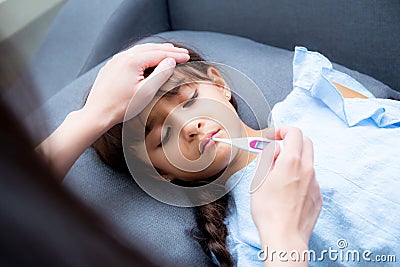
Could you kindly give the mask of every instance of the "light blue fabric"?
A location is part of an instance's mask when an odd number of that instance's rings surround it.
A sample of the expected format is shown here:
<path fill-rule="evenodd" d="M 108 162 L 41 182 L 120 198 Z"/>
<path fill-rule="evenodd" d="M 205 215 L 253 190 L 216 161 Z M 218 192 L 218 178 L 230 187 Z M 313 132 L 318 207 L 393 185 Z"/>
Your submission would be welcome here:
<path fill-rule="evenodd" d="M 293 65 L 294 72 L 293 81 L 294 88 L 301 88 L 309 91 L 311 96 L 319 99 L 323 102 L 340 118 L 349 126 L 354 126 L 365 120 L 372 119 L 378 127 L 385 127 L 392 126 L 396 127 L 400 126 L 400 116 L 399 112 L 400 106 L 399 102 L 387 99 L 377 99 L 363 86 L 347 74 L 334 70 L 329 60 L 322 55 L 316 52 L 311 52 L 303 47 L 296 47 Z M 353 98 L 348 98 L 344 99 L 340 93 L 332 83 L 331 81 L 335 81 L 346 87 L 365 95 L 369 99 Z"/>
<path fill-rule="evenodd" d="M 391 100 L 377 99 L 360 84 L 350 77 L 332 69 L 332 64 L 323 55 L 297 46 L 293 63 L 294 75 L 293 81 L 294 89 L 283 102 L 276 104 L 272 111 L 275 126 L 290 125 L 301 128 L 304 134 L 312 140 L 314 145 L 314 162 L 316 177 L 320 185 L 323 198 L 323 206 L 309 244 L 309 249 L 316 251 L 316 258 L 310 261 L 309 266 L 387 266 L 395 266 L 396 263 L 378 263 L 374 261 L 378 255 L 394 255 L 400 261 L 400 166 L 399 162 L 400 152 L 400 102 Z M 231 192 L 235 203 L 230 207 L 231 215 L 226 218 L 229 234 L 227 240 L 228 248 L 237 262 L 237 266 L 263 266 L 263 262 L 258 259 L 257 255 L 261 248 L 258 234 L 251 216 L 249 188 L 256 164 L 252 164 L 247 168 L 234 175 L 244 175 Z M 366 95 L 369 99 L 343 99 L 332 83 L 333 81 Z M 336 250 L 331 257 L 325 253 L 323 261 L 319 260 L 322 250 Z M 360 261 L 353 257 L 352 250 L 355 255 L 360 255 Z"/>
<path fill-rule="evenodd" d="M 228 206 L 228 216 L 225 220 L 228 230 L 228 234 L 226 242 L 230 253 L 238 266 L 256 266 L 262 264 L 257 257 L 260 245 L 260 241 L 256 227 L 252 219 L 250 205 L 250 185 L 256 169 L 257 159 L 255 159 L 248 165 L 230 177 L 228 183 L 232 181 L 239 181 L 230 192 L 234 204 Z"/>

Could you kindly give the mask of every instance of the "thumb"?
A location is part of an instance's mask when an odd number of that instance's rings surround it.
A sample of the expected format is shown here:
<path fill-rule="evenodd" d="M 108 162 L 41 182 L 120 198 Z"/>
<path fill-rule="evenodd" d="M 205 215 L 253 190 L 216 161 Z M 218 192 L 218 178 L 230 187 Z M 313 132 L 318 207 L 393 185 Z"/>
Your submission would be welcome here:
<path fill-rule="evenodd" d="M 166 58 L 160 62 L 154 70 L 146 79 L 142 81 L 136 93 L 131 100 L 127 111 L 125 115 L 125 121 L 130 119 L 138 115 L 152 100 L 159 89 L 170 77 L 173 73 L 176 63 L 173 58 Z"/>
<path fill-rule="evenodd" d="M 264 183 L 273 167 L 274 167 L 275 161 L 278 156 L 280 152 L 280 148 L 278 144 L 274 142 L 265 147 L 265 148 L 262 152 L 258 157 L 257 161 L 257 165 L 255 173 L 253 177 L 249 192 L 252 193 L 256 192 L 262 185 Z"/>
<path fill-rule="evenodd" d="M 143 83 L 142 87 L 146 87 L 146 91 L 154 91 L 153 97 L 157 91 L 171 76 L 174 71 L 176 64 L 175 59 L 171 58 L 165 58 L 165 59 L 161 61 L 150 75 L 143 82 Z"/>

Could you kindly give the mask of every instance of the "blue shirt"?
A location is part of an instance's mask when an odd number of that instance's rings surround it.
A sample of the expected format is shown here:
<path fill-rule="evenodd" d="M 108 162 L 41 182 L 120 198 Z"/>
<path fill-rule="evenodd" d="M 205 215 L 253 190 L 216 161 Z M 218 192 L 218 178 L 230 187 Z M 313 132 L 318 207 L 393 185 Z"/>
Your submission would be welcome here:
<path fill-rule="evenodd" d="M 368 264 L 375 267 L 378 257 L 395 255 L 400 261 L 400 102 L 392 100 L 375 98 L 366 88 L 346 74 L 334 70 L 330 61 L 321 54 L 309 51 L 302 47 L 296 47 L 293 63 L 293 90 L 284 101 L 275 105 L 272 111 L 275 126 L 290 125 L 298 127 L 314 142 L 314 164 L 316 176 L 323 198 L 323 206 L 309 243 L 309 249 L 315 252 L 310 261 L 308 266 L 358 266 Z M 227 246 L 238 266 L 263 266 L 263 262 L 258 258 L 261 246 L 257 230 L 251 217 L 249 189 L 256 165 L 255 161 L 235 174 L 242 177 L 230 193 L 234 199 L 234 204 L 229 207 L 230 215 L 225 219 L 228 229 Z M 332 82 L 339 83 L 368 97 L 368 99 L 344 99 Z M 330 256 L 322 250 L 333 251 Z"/>

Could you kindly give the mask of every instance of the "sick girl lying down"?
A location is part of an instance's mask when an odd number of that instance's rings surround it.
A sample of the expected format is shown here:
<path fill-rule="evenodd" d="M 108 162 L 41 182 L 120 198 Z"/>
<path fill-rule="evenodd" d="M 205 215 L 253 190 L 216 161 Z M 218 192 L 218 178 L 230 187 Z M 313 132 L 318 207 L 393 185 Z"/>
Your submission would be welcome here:
<path fill-rule="evenodd" d="M 138 115 L 151 101 L 158 90 L 173 74 L 176 64 L 187 62 L 190 58 L 188 50 L 169 43 L 149 43 L 134 46 L 115 55 L 101 68 L 91 89 L 85 104 L 82 108 L 69 113 L 59 127 L 36 148 L 52 168 L 56 179 L 62 180 L 79 156 L 100 137 L 116 125 Z M 274 154 L 273 168 L 268 173 L 268 178 L 252 196 L 252 216 L 263 244 L 268 244 L 272 247 L 290 249 L 306 249 L 313 228 L 322 204 L 320 190 L 314 174 L 312 145 L 299 129 L 291 127 L 280 127 L 268 138 L 285 139 L 285 145 L 283 150 Z M 219 223 L 216 228 L 208 227 L 223 220 L 218 217 L 220 205 L 217 209 L 203 209 L 212 213 L 205 213 L 200 217 L 207 217 L 210 224 L 202 225 L 207 227 L 206 232 L 213 238 L 201 237 L 209 255 L 216 255 L 221 261 L 230 257 L 221 238 L 226 235 L 226 229 Z M 114 163 L 118 163 L 118 157 L 122 155 L 121 151 L 120 133 L 113 138 L 110 130 L 107 147 L 114 146 L 116 153 L 109 159 L 117 159 Z M 206 185 L 200 187 L 201 198 L 204 191 L 208 202 L 203 205 L 210 203 L 209 193 L 213 190 L 202 190 L 215 183 L 206 180 Z M 237 119 L 226 121 L 225 117 L 225 125 L 241 125 Z M 181 200 L 182 195 L 166 194 L 172 200 Z M 145 70 L 154 66 L 152 73 L 146 78 L 144 76 Z M 279 195 L 274 195 L 275 202 L 267 201 L 276 191 L 279 187 Z M 128 152 L 125 156 L 134 155 L 130 148 L 130 138 L 128 138 Z M 164 193 L 165 185 L 175 185 L 161 181 L 164 186 L 158 189 Z M 224 182 L 218 185 L 218 189 L 225 188 L 229 184 Z M 307 265 L 306 261 L 295 263 L 301 266 Z M 220 109 L 225 109 L 230 106 L 221 104 Z M 140 181 L 157 181 L 153 178 Z M 178 187 L 188 189 L 192 192 L 192 187 Z M 193 164 L 188 164 L 193 173 Z M 222 264 L 230 266 L 230 261 Z M 261 170 L 263 175 L 268 172 Z M 146 129 L 143 127 L 143 137 Z M 286 263 L 293 264 L 293 260 Z M 208 157 L 209 162 L 214 160 Z M 259 166 L 268 166 L 266 163 Z M 190 197 L 194 194 L 185 194 Z M 233 110 L 230 115 L 235 114 Z M 173 181 L 184 181 L 176 179 Z"/>
<path fill-rule="evenodd" d="M 217 180 L 233 188 L 229 193 L 208 204 L 197 207 L 198 227 L 205 234 L 200 240 L 204 250 L 219 266 L 261 266 L 265 263 L 274 261 L 267 238 L 260 232 L 260 225 L 267 227 L 271 217 L 277 216 L 273 210 L 266 210 L 262 220 L 255 213 L 263 209 L 256 200 L 262 196 L 264 200 L 275 204 L 276 209 L 281 209 L 280 187 L 273 187 L 274 171 L 282 163 L 279 159 L 280 155 L 294 154 L 288 164 L 287 175 L 297 176 L 292 170 L 302 165 L 302 172 L 313 178 L 314 172 L 321 187 L 324 204 L 313 233 L 305 231 L 300 248 L 307 249 L 308 238 L 311 237 L 308 253 L 287 251 L 286 257 L 294 257 L 297 264 L 308 262 L 316 266 L 332 266 L 336 264 L 351 265 L 361 261 L 374 261 L 375 256 L 393 254 L 400 249 L 400 198 L 397 191 L 400 187 L 400 169 L 396 159 L 400 153 L 400 104 L 395 100 L 376 99 L 371 93 L 350 77 L 333 69 L 329 60 L 317 53 L 297 47 L 294 60 L 294 89 L 284 101 L 276 105 L 272 111 L 273 122 L 278 130 L 272 133 L 277 138 L 283 137 L 284 125 L 298 126 L 314 143 L 314 161 L 301 162 L 301 158 L 313 158 L 313 147 L 310 140 L 305 138 L 300 147 L 292 146 L 290 137 L 280 149 L 277 145 L 271 149 L 276 160 L 271 166 L 265 162 L 262 156 L 239 150 L 227 144 L 212 141 L 210 137 L 229 138 L 234 135 L 247 136 L 272 136 L 268 129 L 256 130 L 246 125 L 236 113 L 237 107 L 233 92 L 220 71 L 211 64 L 204 62 L 200 55 L 190 50 L 190 61 L 197 64 L 178 64 L 169 80 L 162 86 L 150 104 L 139 114 L 126 122 L 117 124 L 97 140 L 93 146 L 100 158 L 111 167 L 128 171 L 123 152 L 123 126 L 129 133 L 129 152 L 136 158 L 137 167 L 156 170 L 158 177 L 149 175 L 148 179 L 160 179 L 183 186 L 196 186 Z M 249 193 L 253 179 L 259 180 L 268 174 L 262 188 L 254 193 Z M 287 231 L 286 238 L 298 240 L 293 230 L 284 227 L 290 225 L 282 218 L 282 232 Z M 183 157 L 190 166 L 183 167 L 175 162 L 179 162 L 179 157 Z M 293 207 L 293 221 L 299 215 Z M 331 249 L 337 257 L 323 251 Z M 195 165 L 207 162 L 204 169 Z M 299 130 L 295 135 L 299 138 L 303 138 Z M 211 110 L 219 113 L 213 117 Z M 317 185 L 309 190 L 319 190 Z M 315 207 L 319 207 L 316 198 Z"/>

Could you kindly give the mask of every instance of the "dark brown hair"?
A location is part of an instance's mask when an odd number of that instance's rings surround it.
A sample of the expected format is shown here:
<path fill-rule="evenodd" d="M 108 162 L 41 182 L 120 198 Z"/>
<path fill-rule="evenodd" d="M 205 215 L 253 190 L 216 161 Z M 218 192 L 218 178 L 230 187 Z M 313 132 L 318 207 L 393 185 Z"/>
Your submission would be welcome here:
<path fill-rule="evenodd" d="M 198 231 L 192 231 L 193 236 L 198 240 L 206 254 L 211 257 L 211 251 L 218 260 L 221 266 L 232 266 L 233 262 L 226 245 L 227 228 L 224 222 L 229 199 L 229 195 L 227 195 L 209 204 L 197 207 L 195 212 Z M 123 125 L 120 123 L 113 127 L 102 136 L 98 140 L 94 142 L 92 146 L 103 162 L 115 169 L 121 171 L 128 171 L 123 151 L 122 138 L 122 131 Z M 188 49 L 190 57 L 189 62 L 199 61 L 199 64 L 187 65 L 177 65 L 173 74 L 167 82 L 160 90 L 157 95 L 164 93 L 171 95 L 174 94 L 174 90 L 166 92 L 161 89 L 165 87 L 173 88 L 182 82 L 182 76 L 190 82 L 203 81 L 211 81 L 207 74 L 207 70 L 211 66 L 206 63 L 200 62 L 205 60 L 199 54 L 189 47 L 176 43 L 173 45 Z M 230 102 L 237 110 L 237 105 L 236 100 L 232 97 Z M 150 68 L 145 71 L 145 78 L 155 69 Z M 187 186 L 190 183 L 184 183 L 181 181 L 175 181 L 178 184 Z"/>

